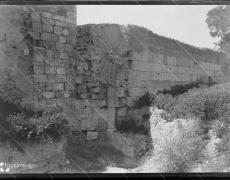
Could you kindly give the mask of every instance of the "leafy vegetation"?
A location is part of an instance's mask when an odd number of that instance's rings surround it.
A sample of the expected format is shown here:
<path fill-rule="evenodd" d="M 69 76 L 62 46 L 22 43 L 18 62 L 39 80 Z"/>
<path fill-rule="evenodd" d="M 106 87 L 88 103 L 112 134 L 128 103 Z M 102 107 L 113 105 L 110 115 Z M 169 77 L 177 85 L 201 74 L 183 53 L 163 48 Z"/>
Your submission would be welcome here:
<path fill-rule="evenodd" d="M 207 14 L 206 22 L 208 26 L 210 31 L 210 35 L 213 37 L 218 37 L 220 38 L 220 42 L 215 44 L 219 47 L 219 49 L 223 50 L 227 53 L 229 53 L 229 51 L 228 44 L 230 40 L 230 36 L 229 29 L 230 25 L 228 15 L 229 17 L 229 10 L 230 6 L 228 5 L 224 6 L 220 5 L 210 10 Z"/>
<path fill-rule="evenodd" d="M 14 142 L 14 140 L 18 142 L 25 142 L 29 141 L 31 142 L 44 140 L 43 141 L 49 140 L 53 140 L 55 141 L 60 139 L 62 135 L 64 135 L 68 133 L 68 121 L 66 117 L 63 113 L 59 112 L 44 112 L 43 111 L 42 116 L 33 115 L 32 117 L 29 117 L 23 113 L 12 113 L 7 116 L 5 120 L 8 124 L 9 125 L 4 128 L 7 128 L 1 131 L 1 141 L 11 140 L 11 142 Z"/>
<path fill-rule="evenodd" d="M 134 105 L 133 109 L 141 109 L 143 107 L 149 106 L 148 107 L 151 105 L 152 95 L 148 92 L 138 98 L 136 101 L 135 106 Z"/>
<path fill-rule="evenodd" d="M 149 118 L 150 116 L 149 107 L 141 107 L 143 108 L 129 111 L 128 115 L 121 119 L 117 121 L 116 126 L 116 128 L 119 132 L 124 133 L 128 133 L 130 132 L 138 134 L 143 134 L 148 135 L 149 133 Z"/>

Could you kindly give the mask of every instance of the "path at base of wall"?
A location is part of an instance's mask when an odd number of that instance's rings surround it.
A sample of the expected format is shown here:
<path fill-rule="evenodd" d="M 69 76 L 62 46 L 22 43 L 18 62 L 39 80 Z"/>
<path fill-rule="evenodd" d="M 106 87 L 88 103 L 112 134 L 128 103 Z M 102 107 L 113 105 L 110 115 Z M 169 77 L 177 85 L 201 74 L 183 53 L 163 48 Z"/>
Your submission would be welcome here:
<path fill-rule="evenodd" d="M 86 140 L 79 140 L 78 138 L 72 137 L 68 139 L 67 147 L 66 150 L 68 158 L 70 162 L 75 168 L 79 169 L 79 167 L 86 172 L 101 172 L 105 171 L 108 166 L 110 167 L 129 168 L 133 168 L 137 167 L 138 163 L 138 159 L 129 157 L 124 155 L 123 153 L 115 149 L 110 143 L 106 141 L 102 142 L 92 141 L 90 142 Z"/>

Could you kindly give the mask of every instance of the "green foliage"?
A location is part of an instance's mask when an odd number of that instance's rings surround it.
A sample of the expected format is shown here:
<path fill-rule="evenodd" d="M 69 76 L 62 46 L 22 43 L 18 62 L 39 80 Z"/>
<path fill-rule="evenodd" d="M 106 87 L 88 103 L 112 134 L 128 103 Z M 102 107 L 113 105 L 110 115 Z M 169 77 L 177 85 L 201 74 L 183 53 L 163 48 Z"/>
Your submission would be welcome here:
<path fill-rule="evenodd" d="M 116 128 L 120 133 L 124 133 L 124 132 L 128 133 L 131 132 L 139 134 L 143 134 L 148 135 L 149 133 L 149 118 L 150 116 L 149 107 L 142 107 L 144 108 L 129 111 L 129 112 L 126 117 L 119 119 L 116 123 Z"/>
<path fill-rule="evenodd" d="M 178 97 L 178 100 L 171 113 L 172 116 L 178 118 L 183 117 L 189 114 L 190 115 L 204 119 L 214 119 L 221 118 L 225 120 L 228 120 L 229 115 L 230 99 L 229 93 L 228 93 L 230 89 L 230 83 L 225 83 L 227 84 L 215 85 L 211 87 L 207 88 L 192 89 L 186 93 L 185 93 Z"/>
<path fill-rule="evenodd" d="M 215 119 L 214 121 L 213 119 L 212 128 L 212 129 L 214 133 L 217 138 L 221 138 L 229 132 L 229 128 L 230 122 L 223 119 Z"/>
<path fill-rule="evenodd" d="M 220 37 L 220 43 L 218 44 L 222 50 L 229 40 L 230 41 L 229 37 L 229 33 L 225 33 L 229 30 L 230 25 L 228 17 L 229 15 L 229 10 L 230 6 L 221 6 L 221 5 L 219 6 L 214 8 L 210 10 L 207 14 L 206 22 L 208 26 L 210 31 L 210 35 L 213 37 Z"/>
<path fill-rule="evenodd" d="M 11 139 L 15 139 L 17 142 L 22 141 L 27 142 L 29 139 L 32 143 L 34 141 L 38 141 L 42 140 L 46 141 L 47 139 L 52 140 L 59 140 L 59 138 L 63 135 L 68 133 L 68 121 L 64 114 L 60 113 L 43 112 L 41 117 L 37 117 L 39 116 L 35 115 L 31 117 L 26 116 L 24 113 L 11 113 L 11 114 L 7 116 L 5 121 L 8 122 L 8 126 L 6 130 L 1 132 L 7 137 Z"/>
<path fill-rule="evenodd" d="M 224 160 L 226 167 L 229 167 L 230 165 L 230 132 L 229 132 L 223 136 L 220 142 L 219 142 L 215 144 L 217 146 L 215 146 L 217 150 L 218 154 L 218 156 L 224 156 Z"/>
<path fill-rule="evenodd" d="M 157 94 L 157 95 L 162 94 L 169 94 L 174 97 L 179 95 L 183 94 L 189 90 L 195 88 L 205 87 L 209 87 L 217 83 L 215 82 L 211 82 L 205 83 L 199 80 L 198 81 L 189 83 L 190 84 L 180 85 L 182 84 L 175 85 L 170 87 L 170 89 L 166 89 L 158 91 Z"/>
<path fill-rule="evenodd" d="M 173 96 L 169 94 L 165 94 L 159 93 L 161 94 L 156 95 L 152 106 L 155 107 L 159 108 L 157 109 L 162 109 L 166 111 L 167 112 L 172 112 L 175 104 L 176 104 L 177 100 L 177 97 L 173 97 Z"/>
<path fill-rule="evenodd" d="M 172 86 L 170 89 L 165 89 L 157 92 L 157 94 L 169 94 L 174 97 L 182 94 L 186 92 L 190 89 L 194 88 L 198 88 L 204 83 L 200 81 L 196 81 L 198 82 L 193 82 L 188 84 L 182 85 L 181 84 Z"/>
<path fill-rule="evenodd" d="M 151 101 L 152 95 L 148 92 L 146 93 L 137 99 L 135 104 L 134 109 L 140 109 L 145 106 L 150 106 L 151 105 Z"/>

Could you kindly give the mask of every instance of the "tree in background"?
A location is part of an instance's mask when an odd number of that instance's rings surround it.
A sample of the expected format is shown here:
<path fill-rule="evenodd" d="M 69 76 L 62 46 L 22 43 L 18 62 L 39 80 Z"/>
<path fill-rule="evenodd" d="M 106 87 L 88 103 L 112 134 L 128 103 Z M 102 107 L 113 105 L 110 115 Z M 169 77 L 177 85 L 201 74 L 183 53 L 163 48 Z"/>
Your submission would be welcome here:
<path fill-rule="evenodd" d="M 221 39 L 219 43 L 216 43 L 216 46 L 220 49 L 218 50 L 222 50 L 227 53 L 227 58 L 229 63 L 230 61 L 230 5 L 222 6 L 221 5 L 219 6 L 214 8 L 210 10 L 207 14 L 206 23 L 207 23 L 210 30 L 210 35 L 213 37 L 218 37 Z"/>

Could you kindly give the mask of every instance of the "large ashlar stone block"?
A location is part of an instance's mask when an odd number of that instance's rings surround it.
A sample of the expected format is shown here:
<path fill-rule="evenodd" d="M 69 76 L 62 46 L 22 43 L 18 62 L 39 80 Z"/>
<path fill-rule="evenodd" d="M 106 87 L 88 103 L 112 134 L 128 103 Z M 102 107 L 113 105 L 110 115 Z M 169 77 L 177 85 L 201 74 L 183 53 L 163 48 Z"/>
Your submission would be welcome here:
<path fill-rule="evenodd" d="M 146 68 L 147 71 L 154 71 L 154 68 L 155 64 L 153 63 L 147 63 L 144 65 L 148 66 Z"/>
<path fill-rule="evenodd" d="M 56 74 L 57 72 L 56 71 L 56 67 L 45 67 L 45 73 L 48 74 Z"/>
<path fill-rule="evenodd" d="M 89 82 L 91 83 L 87 83 L 87 85 L 89 88 L 94 87 L 95 87 L 99 86 L 99 82 Z"/>
<path fill-rule="evenodd" d="M 126 92 L 125 94 L 125 88 L 121 87 L 117 87 L 116 89 L 116 93 L 117 97 L 125 97 Z"/>
<path fill-rule="evenodd" d="M 169 67 L 167 66 L 169 65 L 166 65 L 162 64 L 161 67 L 162 71 L 160 72 L 168 72 Z"/>
<path fill-rule="evenodd" d="M 183 66 L 183 59 L 179 57 L 177 59 L 177 64 L 176 65 L 180 67 Z"/>
<path fill-rule="evenodd" d="M 44 24 L 53 26 L 54 24 L 54 20 L 45 18 L 41 18 L 42 23 Z"/>
<path fill-rule="evenodd" d="M 65 68 L 61 67 L 57 67 L 57 74 L 65 74 L 66 73 Z"/>
<path fill-rule="evenodd" d="M 145 71 L 145 63 L 141 61 L 132 61 L 131 69 L 139 71 Z"/>
<path fill-rule="evenodd" d="M 182 71 L 183 67 L 178 67 L 178 72 L 176 73 L 182 73 Z"/>
<path fill-rule="evenodd" d="M 97 139 L 98 135 L 98 132 L 95 132 L 87 131 L 87 139 Z"/>
<path fill-rule="evenodd" d="M 135 98 L 130 97 L 126 97 L 126 103 L 128 107 L 134 107 L 136 102 L 135 99 Z"/>
<path fill-rule="evenodd" d="M 53 18 L 53 14 L 43 11 L 41 12 L 41 16 L 46 18 L 51 19 Z"/>
<path fill-rule="evenodd" d="M 53 14 L 53 19 L 55 20 L 64 21 L 64 23 L 66 18 L 63 16 L 58 16 L 60 15 Z"/>
<path fill-rule="evenodd" d="M 97 87 L 93 89 L 94 94 L 95 93 L 99 93 L 100 91 L 100 87 Z"/>
<path fill-rule="evenodd" d="M 194 60 L 193 59 L 189 59 L 189 65 L 190 67 L 194 67 Z"/>
<path fill-rule="evenodd" d="M 151 52 L 149 57 L 149 61 L 150 63 L 154 63 L 154 59 L 155 53 L 153 53 Z"/>
<path fill-rule="evenodd" d="M 99 101 L 97 101 L 99 100 L 95 101 L 95 105 L 94 103 L 95 107 L 101 108 L 107 106 L 107 102 L 105 100 Z"/>
<path fill-rule="evenodd" d="M 66 80 L 66 75 L 56 75 L 55 80 L 55 82 L 62 82 L 60 83 L 66 82 L 67 78 Z"/>
<path fill-rule="evenodd" d="M 65 85 L 65 90 L 68 90 L 66 91 L 71 90 L 76 90 L 76 89 L 75 85 L 69 82 L 66 82 Z M 79 91 L 78 90 L 78 92 L 79 92 Z"/>
<path fill-rule="evenodd" d="M 76 83 L 78 84 L 82 84 L 83 82 L 83 78 L 81 77 L 76 77 Z"/>
<path fill-rule="evenodd" d="M 74 18 L 72 19 L 76 18 L 76 13 L 75 13 L 71 11 L 67 11 L 67 13 L 66 17 L 69 18 Z"/>
<path fill-rule="evenodd" d="M 137 52 L 133 52 L 131 58 L 131 60 L 136 61 L 142 61 L 142 54 Z"/>
<path fill-rule="evenodd" d="M 176 65 L 177 64 L 176 61 L 177 61 L 176 57 L 167 57 L 167 64 L 170 65 Z"/>
<path fill-rule="evenodd" d="M 162 71 L 161 67 L 162 68 L 161 64 L 155 64 L 154 69 L 155 72 L 161 72 Z"/>
<path fill-rule="evenodd" d="M 170 75 L 172 75 L 168 73 L 164 73 L 164 80 L 166 81 L 170 81 L 171 80 Z"/>
<path fill-rule="evenodd" d="M 190 64 L 189 59 L 185 58 L 181 58 L 183 59 L 183 65 L 184 67 L 188 67 Z"/>
<path fill-rule="evenodd" d="M 142 57 L 143 61 L 145 62 L 149 62 L 150 58 L 150 52 L 148 51 L 144 51 Z"/>
<path fill-rule="evenodd" d="M 34 81 L 37 82 L 46 82 L 46 75 L 41 75 L 35 74 L 34 77 Z"/>
<path fill-rule="evenodd" d="M 57 99 L 57 105 L 61 106 L 62 107 L 66 105 L 66 99 Z"/>
<path fill-rule="evenodd" d="M 72 24 L 76 24 L 76 19 L 70 18 L 66 18 L 65 21 Z"/>
<path fill-rule="evenodd" d="M 116 107 L 124 107 L 126 104 L 126 99 L 124 98 L 117 98 L 116 101 Z"/>
<path fill-rule="evenodd" d="M 87 120 L 82 120 L 81 123 L 81 130 L 89 131 L 93 131 L 96 130 L 96 129 L 98 125 L 98 119 L 85 119 Z"/>
<path fill-rule="evenodd" d="M 151 72 L 151 77 L 152 81 L 158 80 L 157 79 L 157 72 Z"/>
<path fill-rule="evenodd" d="M 41 34 L 41 40 L 47 41 L 51 41 L 51 35 L 52 34 L 45 32 Z"/>
<path fill-rule="evenodd" d="M 44 66 L 34 66 L 34 73 L 37 74 L 44 74 Z"/>
<path fill-rule="evenodd" d="M 42 32 L 42 28 L 41 23 L 37 22 L 32 22 L 32 28 L 34 32 L 42 33 L 40 32 Z"/>
<path fill-rule="evenodd" d="M 53 33 L 53 26 L 47 25 L 45 23 L 42 27 L 44 32 Z"/>
<path fill-rule="evenodd" d="M 163 54 L 155 53 L 157 54 L 153 54 L 155 55 L 154 58 L 154 63 L 159 64 L 163 64 L 164 59 L 164 55 Z"/>
<path fill-rule="evenodd" d="M 32 11 L 31 16 L 32 21 L 39 22 L 41 22 L 41 20 L 40 16 L 37 12 L 33 12 Z"/>
<path fill-rule="evenodd" d="M 78 110 L 76 109 L 81 109 L 85 108 L 87 104 L 86 100 L 82 99 L 76 99 L 74 102 L 75 109 Z"/>
<path fill-rule="evenodd" d="M 55 83 L 54 88 L 56 90 L 64 90 L 64 83 Z"/>
<path fill-rule="evenodd" d="M 128 108 L 127 107 L 124 107 L 120 108 L 116 108 L 116 116 L 118 117 L 122 117 L 126 116 Z"/>

